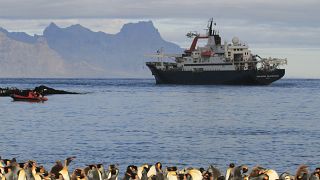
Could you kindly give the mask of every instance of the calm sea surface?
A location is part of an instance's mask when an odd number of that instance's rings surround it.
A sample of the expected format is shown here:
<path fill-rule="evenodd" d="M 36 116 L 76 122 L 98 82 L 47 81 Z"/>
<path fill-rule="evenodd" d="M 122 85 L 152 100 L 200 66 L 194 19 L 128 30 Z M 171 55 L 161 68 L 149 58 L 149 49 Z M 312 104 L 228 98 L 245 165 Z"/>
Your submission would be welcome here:
<path fill-rule="evenodd" d="M 52 95 L 47 102 L 41 103 L 13 102 L 10 97 L 0 97 L 0 155 L 4 158 L 10 158 L 15 157 L 19 160 L 35 159 L 49 169 L 57 159 L 64 159 L 69 156 L 77 156 L 71 167 L 80 167 L 91 163 L 118 164 L 123 171 L 127 165 L 136 164 L 162 162 L 165 166 L 176 165 L 180 168 L 189 166 L 200 167 L 207 167 L 210 163 L 215 165 L 224 171 L 230 162 L 238 164 L 247 164 L 251 167 L 258 164 L 267 167 L 276 169 L 280 173 L 286 171 L 294 173 L 299 164 L 305 163 L 313 170 L 316 166 L 320 166 L 320 80 L 292 79 L 283 79 L 269 86 L 197 86 L 155 85 L 154 79 L 0 79 L 0 87 L 33 88 L 42 84 L 53 88 L 86 93 L 79 95 Z"/>

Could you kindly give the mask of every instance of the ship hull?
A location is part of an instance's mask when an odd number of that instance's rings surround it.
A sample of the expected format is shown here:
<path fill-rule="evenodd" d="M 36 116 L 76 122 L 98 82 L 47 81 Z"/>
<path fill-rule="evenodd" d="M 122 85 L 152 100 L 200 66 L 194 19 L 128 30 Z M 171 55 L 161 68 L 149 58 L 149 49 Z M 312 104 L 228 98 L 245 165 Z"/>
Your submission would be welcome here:
<path fill-rule="evenodd" d="M 283 77 L 285 73 L 285 69 L 276 69 L 272 71 L 251 70 L 233 71 L 207 71 L 197 72 L 189 71 L 167 70 L 158 70 L 155 66 L 151 65 L 147 65 L 155 77 L 157 84 L 170 84 L 203 85 L 225 84 L 228 85 L 267 85 L 273 82 L 278 80 Z"/>

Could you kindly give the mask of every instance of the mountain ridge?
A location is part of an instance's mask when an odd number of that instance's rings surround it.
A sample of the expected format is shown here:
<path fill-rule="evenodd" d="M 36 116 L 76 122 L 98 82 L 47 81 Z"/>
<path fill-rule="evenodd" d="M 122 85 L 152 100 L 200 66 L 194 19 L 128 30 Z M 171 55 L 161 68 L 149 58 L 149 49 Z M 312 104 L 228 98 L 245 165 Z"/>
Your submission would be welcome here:
<path fill-rule="evenodd" d="M 145 63 L 148 59 L 143 55 L 155 52 L 161 48 L 165 49 L 165 52 L 176 53 L 182 52 L 182 50 L 178 45 L 164 40 L 161 36 L 160 32 L 156 29 L 151 21 L 141 21 L 137 23 L 130 23 L 124 24 L 118 33 L 114 34 L 109 34 L 101 31 L 95 32 L 79 24 L 75 24 L 64 28 L 60 27 L 53 22 L 48 25 L 43 31 L 43 35 L 29 35 L 24 32 L 10 32 L 0 27 L 1 34 L 12 40 L 11 44 L 23 43 L 33 45 L 28 47 L 31 54 L 28 57 L 24 48 L 26 45 L 20 46 L 14 45 L 16 54 L 10 51 L 6 50 L 2 52 L 3 54 L 0 58 L 0 65 L 4 62 L 11 62 L 12 67 L 21 66 L 14 60 L 24 52 L 26 62 L 33 60 L 27 59 L 33 57 L 48 59 L 53 62 L 63 62 L 60 68 L 44 67 L 49 64 L 43 64 L 38 58 L 36 66 L 45 69 L 56 69 L 56 74 L 65 77 L 151 77 L 149 70 L 145 67 Z M 16 73 L 28 77 L 28 73 L 35 77 L 45 77 L 45 72 L 37 73 L 31 73 L 32 69 L 24 71 L 26 74 Z M 36 51 L 42 50 L 49 57 L 36 56 L 42 53 Z M 6 46 L 0 40 L 0 48 Z M 43 48 L 34 48 L 37 46 L 41 46 L 41 41 Z M 10 64 L 7 68 L 6 72 L 10 71 Z M 15 74 L 15 72 L 11 72 L 10 77 Z M 6 74 L 0 73 L 3 78 Z M 4 70 L 0 66 L 0 72 Z M 13 67 L 11 71 L 17 71 Z M 53 63 L 49 66 L 55 66 Z M 48 74 L 49 78 L 52 75 Z"/>

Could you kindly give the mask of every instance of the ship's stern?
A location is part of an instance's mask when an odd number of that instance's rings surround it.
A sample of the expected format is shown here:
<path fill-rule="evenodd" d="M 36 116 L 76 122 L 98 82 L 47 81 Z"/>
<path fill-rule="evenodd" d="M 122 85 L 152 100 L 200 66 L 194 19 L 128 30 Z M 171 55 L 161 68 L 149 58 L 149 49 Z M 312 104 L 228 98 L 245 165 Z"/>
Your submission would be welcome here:
<path fill-rule="evenodd" d="M 258 70 L 255 79 L 256 83 L 262 85 L 268 85 L 282 78 L 285 74 L 285 69 L 276 69 L 272 71 Z"/>

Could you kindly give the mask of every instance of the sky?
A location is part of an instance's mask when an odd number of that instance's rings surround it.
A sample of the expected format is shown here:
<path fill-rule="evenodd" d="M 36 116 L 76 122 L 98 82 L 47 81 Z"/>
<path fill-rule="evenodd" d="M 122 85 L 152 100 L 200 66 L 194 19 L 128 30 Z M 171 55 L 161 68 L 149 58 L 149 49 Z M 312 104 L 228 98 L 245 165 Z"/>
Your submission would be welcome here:
<path fill-rule="evenodd" d="M 273 56 L 288 59 L 288 65 L 285 67 L 287 71 L 286 77 L 297 78 L 320 78 L 320 36 L 320 0 L 236 0 L 147 0 L 54 0 L 0 0 L 0 26 L 11 31 L 22 31 L 31 34 L 42 34 L 43 29 L 51 22 L 55 22 L 58 26 L 65 27 L 74 24 L 80 24 L 94 31 L 101 31 L 109 33 L 118 33 L 124 23 L 151 20 L 159 31 L 164 39 L 178 44 L 182 47 L 188 47 L 192 40 L 186 38 L 185 34 L 191 31 L 196 31 L 202 33 L 206 27 L 208 19 L 212 17 L 217 24 L 217 27 L 223 39 L 230 42 L 233 36 L 239 37 L 241 41 L 248 43 L 253 53 L 268 57 Z"/>

